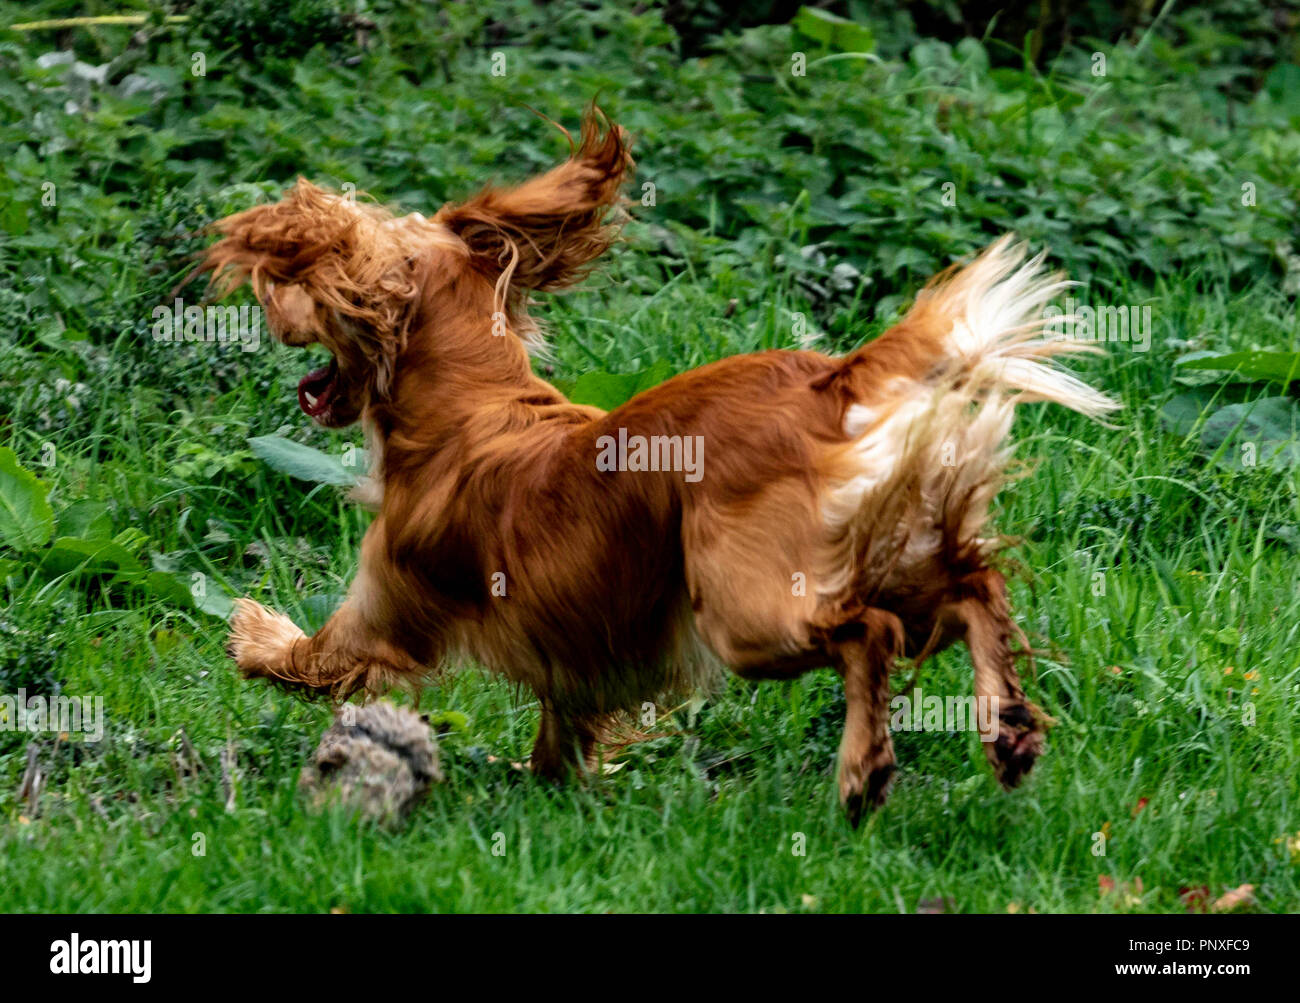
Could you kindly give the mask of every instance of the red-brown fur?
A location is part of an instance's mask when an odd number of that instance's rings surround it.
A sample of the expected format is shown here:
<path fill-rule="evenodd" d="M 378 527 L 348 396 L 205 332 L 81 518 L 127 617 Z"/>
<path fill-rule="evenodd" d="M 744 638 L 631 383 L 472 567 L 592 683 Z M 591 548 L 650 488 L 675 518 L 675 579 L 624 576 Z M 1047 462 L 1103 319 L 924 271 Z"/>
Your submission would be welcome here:
<path fill-rule="evenodd" d="M 258 207 L 224 221 L 204 266 L 221 276 L 222 291 L 248 276 L 277 333 L 289 345 L 321 341 L 340 361 L 340 400 L 321 419 L 336 426 L 363 416 L 381 458 L 382 502 L 362 546 L 360 572 L 349 599 L 314 638 L 251 600 L 241 600 L 232 628 L 231 651 L 244 673 L 336 695 L 423 678 L 466 655 L 538 694 L 543 716 L 531 767 L 549 778 L 561 776 L 590 751 L 610 713 L 701 683 L 715 659 L 746 678 L 784 678 L 829 665 L 843 676 L 848 703 L 839 792 L 852 813 L 883 798 L 894 760 L 886 724 L 890 669 L 898 656 L 926 656 L 962 637 L 972 649 L 977 693 L 1002 698 L 1000 731 L 988 754 L 1005 783 L 1015 783 L 1041 749 L 1043 722 L 1020 688 L 1008 642 L 1015 635 L 1002 580 L 960 521 L 974 488 L 950 485 L 941 513 L 942 547 L 903 567 L 900 526 L 915 515 L 918 481 L 903 474 L 872 510 L 831 533 L 820 509 L 826 490 L 852 476 L 853 456 L 845 418 L 851 405 L 877 402 L 893 378 L 925 379 L 934 368 L 943 326 L 927 316 L 926 297 L 903 324 L 843 359 L 807 351 L 773 351 L 724 359 L 674 378 L 609 413 L 571 403 L 532 371 L 526 343 L 536 338 L 525 299 L 531 289 L 560 289 L 577 280 L 614 237 L 605 221 L 631 163 L 624 133 L 591 115 L 569 162 L 517 188 L 492 188 L 425 221 L 354 207 L 303 182 L 278 205 Z M 626 432 L 704 437 L 704 477 L 692 484 L 679 472 L 602 472 L 596 468 L 597 438 Z M 494 574 L 504 572 L 505 596 L 493 593 Z M 810 582 L 802 596 L 790 584 L 799 574 Z"/>

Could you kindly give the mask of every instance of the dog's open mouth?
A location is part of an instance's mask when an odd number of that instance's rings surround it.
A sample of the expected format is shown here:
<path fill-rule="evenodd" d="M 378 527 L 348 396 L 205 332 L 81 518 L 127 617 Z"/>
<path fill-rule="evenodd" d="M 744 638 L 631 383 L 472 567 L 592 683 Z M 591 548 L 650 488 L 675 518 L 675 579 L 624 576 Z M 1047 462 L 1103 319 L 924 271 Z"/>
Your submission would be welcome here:
<path fill-rule="evenodd" d="M 326 366 L 311 372 L 302 379 L 298 386 L 298 398 L 301 411 L 313 418 L 318 418 L 328 413 L 338 388 L 339 367 L 336 360 L 331 359 L 330 363 Z"/>

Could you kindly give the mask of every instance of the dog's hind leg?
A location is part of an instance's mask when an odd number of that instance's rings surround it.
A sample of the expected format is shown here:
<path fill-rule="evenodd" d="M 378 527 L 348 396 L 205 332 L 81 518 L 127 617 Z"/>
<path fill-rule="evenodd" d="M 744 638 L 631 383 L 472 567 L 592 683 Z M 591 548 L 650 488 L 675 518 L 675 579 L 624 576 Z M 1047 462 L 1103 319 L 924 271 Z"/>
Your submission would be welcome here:
<path fill-rule="evenodd" d="M 1044 750 L 1044 737 L 1049 718 L 1026 697 L 1014 663 L 1009 640 L 1014 636 L 1024 637 L 1011 616 L 1005 581 L 1001 573 L 988 569 L 964 578 L 960 585 L 961 598 L 942 607 L 939 614 L 956 633 L 963 633 L 973 664 L 977 713 L 985 753 L 1000 782 L 1008 789 L 1016 786 Z"/>
<path fill-rule="evenodd" d="M 736 675 L 749 680 L 792 679 L 818 667 L 834 664 L 843 681 L 847 706 L 844 730 L 839 753 L 838 782 L 840 799 L 853 825 L 857 826 L 865 809 L 883 804 L 896 765 L 889 729 L 890 669 L 903 651 L 905 636 L 901 621 L 892 613 L 870 607 L 834 629 L 810 623 L 806 648 L 798 653 L 764 659 L 753 653 L 742 659 L 735 654 L 736 645 L 721 645 L 715 634 L 712 642 L 731 655 L 726 664 Z"/>
<path fill-rule="evenodd" d="M 895 769 L 895 754 L 888 728 L 890 695 L 890 670 L 904 649 L 904 629 L 895 614 L 874 608 L 865 610 L 859 620 L 844 625 L 835 631 L 828 646 L 836 658 L 838 670 L 843 680 L 847 705 L 844 731 L 839 752 L 838 783 L 840 800 L 854 826 L 859 824 L 863 811 L 883 804 Z"/>

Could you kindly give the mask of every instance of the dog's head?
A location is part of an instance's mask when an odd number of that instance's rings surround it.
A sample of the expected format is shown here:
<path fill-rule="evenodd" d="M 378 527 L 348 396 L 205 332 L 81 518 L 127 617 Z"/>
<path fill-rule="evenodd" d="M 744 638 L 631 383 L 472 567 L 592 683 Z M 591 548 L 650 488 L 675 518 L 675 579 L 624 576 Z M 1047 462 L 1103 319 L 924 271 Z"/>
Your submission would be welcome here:
<path fill-rule="evenodd" d="M 304 376 L 297 387 L 301 410 L 323 425 L 339 428 L 358 419 L 369 405 L 387 399 L 409 333 L 419 327 L 424 298 L 456 287 L 449 280 L 462 273 L 495 289 L 494 301 L 513 333 L 527 341 L 534 330 L 523 309 L 528 290 L 555 290 L 575 283 L 613 240 L 616 232 L 603 221 L 608 209 L 619 202 L 619 189 L 631 161 L 625 136 L 616 125 L 603 130 L 595 108 L 585 119 L 580 144 L 566 163 L 515 188 L 487 188 L 464 203 L 444 206 L 431 221 L 416 213 L 398 218 L 382 208 L 324 190 L 301 178 L 279 203 L 254 207 L 214 224 L 221 237 L 208 251 L 198 270 L 213 273 L 216 296 L 223 296 L 247 280 L 264 309 L 268 328 L 284 344 L 302 347 L 319 343 L 331 353 L 329 364 Z M 491 336 L 493 316 L 467 317 L 463 337 Z"/>
<path fill-rule="evenodd" d="M 265 312 L 268 329 L 284 344 L 299 347 L 320 344 L 331 353 L 329 364 L 306 375 L 298 385 L 301 410 L 325 426 L 340 427 L 355 421 L 370 401 L 387 394 L 420 288 L 420 271 L 434 255 L 464 256 L 464 244 L 446 229 L 416 214 L 398 218 L 381 208 L 324 190 L 301 178 L 279 203 L 257 206 L 216 223 L 221 239 L 209 249 L 200 270 L 213 272 L 218 296 L 248 280 Z"/>

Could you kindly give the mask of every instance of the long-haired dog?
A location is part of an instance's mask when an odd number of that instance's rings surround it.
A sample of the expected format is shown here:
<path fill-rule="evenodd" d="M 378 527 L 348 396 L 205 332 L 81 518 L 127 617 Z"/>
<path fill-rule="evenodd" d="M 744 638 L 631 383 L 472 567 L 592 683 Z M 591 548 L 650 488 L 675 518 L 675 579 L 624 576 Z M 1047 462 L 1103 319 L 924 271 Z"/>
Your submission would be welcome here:
<path fill-rule="evenodd" d="M 529 349 L 540 336 L 526 309 L 531 290 L 559 290 L 576 282 L 616 237 L 607 219 L 632 164 L 626 135 L 591 112 L 569 161 L 514 188 L 491 187 L 432 216 L 397 217 L 300 181 L 281 201 L 228 217 L 201 268 L 213 272 L 219 295 L 248 279 L 275 335 L 287 345 L 323 344 L 333 359 L 299 385 L 301 410 L 328 428 L 363 421 L 376 458 L 377 514 L 361 546 L 360 566 L 346 601 L 314 637 L 251 599 L 238 601 L 228 646 L 243 674 L 339 697 L 426 677 L 466 657 L 536 692 L 542 716 L 530 766 L 555 779 L 589 757 L 611 714 L 697 685 L 718 661 L 746 679 L 784 679 L 827 665 L 842 676 L 847 708 L 839 765 L 839 795 L 853 816 L 883 800 L 895 762 L 888 726 L 891 668 L 900 657 L 921 662 L 960 638 L 971 651 L 975 693 L 997 708 L 980 737 L 1000 781 L 1012 787 L 1042 752 L 1045 716 L 1024 696 L 1011 639 L 1025 640 L 1010 614 L 1004 578 L 990 563 L 1003 541 L 988 527 L 989 506 L 1004 477 L 1015 405 L 1048 400 L 1096 417 L 1114 404 L 1049 360 L 1080 345 L 1044 335 L 1043 306 L 1068 284 L 1004 237 L 971 264 L 935 278 L 896 327 L 840 359 L 811 351 L 769 351 L 724 359 L 672 378 L 609 413 L 572 403 L 531 369 Z"/>

